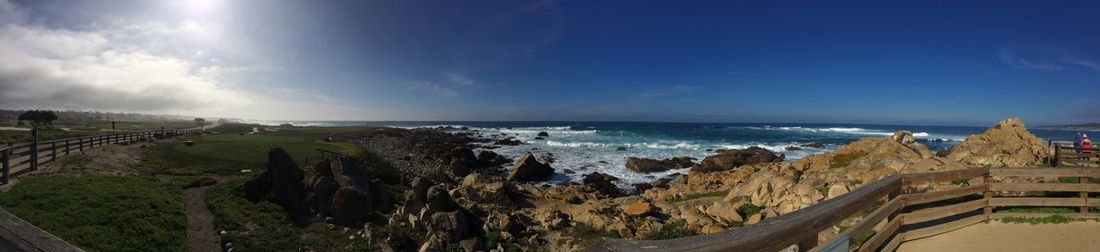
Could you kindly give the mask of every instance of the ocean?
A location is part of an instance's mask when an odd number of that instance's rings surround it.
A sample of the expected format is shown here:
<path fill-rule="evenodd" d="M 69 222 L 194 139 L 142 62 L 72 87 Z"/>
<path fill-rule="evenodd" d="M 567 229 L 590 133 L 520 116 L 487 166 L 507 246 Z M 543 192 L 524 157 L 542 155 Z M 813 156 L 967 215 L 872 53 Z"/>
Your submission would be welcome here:
<path fill-rule="evenodd" d="M 514 146 L 502 146 L 491 150 L 514 159 L 528 151 L 545 161 L 542 157 L 552 155 L 555 160 L 551 165 L 558 171 L 549 183 L 572 181 L 579 182 L 584 174 L 602 172 L 620 178 L 619 184 L 624 187 L 631 184 L 648 182 L 677 173 L 686 173 L 688 169 L 671 170 L 666 172 L 643 174 L 625 168 L 626 157 L 665 158 L 687 156 L 701 160 L 721 149 L 740 149 L 757 146 L 785 155 L 788 162 L 805 156 L 834 150 L 840 146 L 862 138 L 888 136 L 899 130 L 910 130 L 916 139 L 934 152 L 945 149 L 962 141 L 969 135 L 983 132 L 986 127 L 846 124 L 754 123 L 665 123 L 643 122 L 447 122 L 324 121 L 290 122 L 256 122 L 271 125 L 289 123 L 299 126 L 358 126 L 365 125 L 407 128 L 451 127 L 457 132 L 468 132 L 483 136 L 513 137 L 529 144 Z M 1030 129 L 1032 133 L 1046 140 L 1069 140 L 1074 136 L 1072 131 Z M 546 132 L 550 135 L 544 139 L 535 139 L 538 132 Z M 823 144 L 823 148 L 802 147 L 810 143 Z M 565 169 L 573 170 L 574 174 L 564 174 Z M 623 146 L 627 150 L 616 150 Z M 1100 132 L 1091 132 L 1099 136 Z"/>

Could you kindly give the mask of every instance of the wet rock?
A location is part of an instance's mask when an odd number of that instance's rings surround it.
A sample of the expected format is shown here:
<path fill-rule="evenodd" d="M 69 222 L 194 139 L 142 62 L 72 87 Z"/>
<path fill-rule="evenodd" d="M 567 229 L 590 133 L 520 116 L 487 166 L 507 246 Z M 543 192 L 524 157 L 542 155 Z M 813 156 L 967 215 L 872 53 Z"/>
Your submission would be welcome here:
<path fill-rule="evenodd" d="M 769 162 L 778 162 L 783 160 L 772 152 L 766 149 L 754 146 L 746 149 L 738 150 L 728 150 L 716 155 L 705 158 L 702 162 L 692 168 L 693 171 L 700 172 L 711 172 L 729 170 L 744 165 L 748 165 Z"/>
<path fill-rule="evenodd" d="M 546 164 L 541 163 L 529 152 L 523 155 L 512 168 L 507 178 L 510 180 L 519 181 L 526 181 L 530 182 L 535 181 L 543 181 L 550 177 L 554 172 L 553 168 Z"/>
<path fill-rule="evenodd" d="M 539 137 L 549 137 L 549 134 L 547 132 L 543 131 L 544 132 L 540 132 L 536 135 Z"/>
<path fill-rule="evenodd" d="M 670 169 L 676 169 L 694 166 L 693 158 L 687 157 L 679 157 L 660 160 L 646 158 L 628 157 L 626 163 L 626 167 L 631 170 L 639 172 L 646 173 L 666 171 Z"/>
<path fill-rule="evenodd" d="M 816 148 L 821 149 L 825 148 L 825 145 L 820 143 L 814 142 L 813 143 L 809 143 L 800 145 L 801 147 L 810 148 Z"/>
<path fill-rule="evenodd" d="M 525 143 L 519 140 L 513 139 L 502 139 L 494 142 L 495 145 L 512 146 L 520 145 Z"/>
<path fill-rule="evenodd" d="M 616 146 L 616 151 L 626 151 L 627 149 L 627 147 L 625 146 L 618 146 L 617 148 Z"/>
<path fill-rule="evenodd" d="M 620 179 L 611 175 L 606 174 L 598 172 L 588 174 L 584 175 L 582 180 L 582 184 L 591 187 L 601 194 L 614 197 L 615 196 L 619 196 L 623 194 L 620 188 L 612 182 L 617 181 Z"/>

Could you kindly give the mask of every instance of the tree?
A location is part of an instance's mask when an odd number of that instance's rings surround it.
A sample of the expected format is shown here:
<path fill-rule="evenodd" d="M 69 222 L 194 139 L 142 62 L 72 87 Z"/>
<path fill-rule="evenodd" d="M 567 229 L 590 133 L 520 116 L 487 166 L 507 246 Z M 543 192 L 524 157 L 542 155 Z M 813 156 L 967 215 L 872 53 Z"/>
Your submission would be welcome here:
<path fill-rule="evenodd" d="M 45 110 L 30 110 L 24 112 L 19 115 L 17 119 L 20 121 L 29 121 L 35 129 L 41 127 L 53 128 L 52 122 L 58 119 L 58 116 L 53 111 Z"/>
<path fill-rule="evenodd" d="M 204 124 L 206 120 L 202 118 L 195 118 L 194 121 L 195 123 L 200 125 Z"/>

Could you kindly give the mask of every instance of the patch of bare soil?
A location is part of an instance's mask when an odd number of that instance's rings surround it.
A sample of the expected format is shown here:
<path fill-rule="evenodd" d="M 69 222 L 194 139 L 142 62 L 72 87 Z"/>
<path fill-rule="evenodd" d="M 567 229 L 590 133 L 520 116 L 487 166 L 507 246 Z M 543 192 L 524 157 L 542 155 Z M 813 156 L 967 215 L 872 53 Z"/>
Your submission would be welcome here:
<path fill-rule="evenodd" d="M 214 215 L 208 210 L 206 200 L 206 193 L 209 187 L 203 187 L 189 188 L 184 191 L 185 195 L 187 222 L 187 245 L 188 251 L 222 251 L 220 244 L 220 238 L 216 233 L 214 229 Z"/>
<path fill-rule="evenodd" d="M 115 144 L 100 146 L 79 151 L 70 150 L 69 156 L 59 156 L 57 161 L 42 165 L 33 173 L 46 174 L 56 173 L 77 174 L 123 175 L 137 175 L 136 167 L 142 162 L 143 157 L 149 153 L 149 148 L 155 143 L 143 142 L 124 145 Z"/>
<path fill-rule="evenodd" d="M 1095 239 L 1100 231 L 1100 223 L 1092 221 L 1085 222 L 1073 222 L 1061 224 L 1045 224 L 1037 225 L 993 222 L 986 224 L 977 224 L 939 235 L 902 243 L 897 251 L 984 251 L 997 252 L 1020 251 L 1095 251 L 1100 250 L 1100 239 Z"/>

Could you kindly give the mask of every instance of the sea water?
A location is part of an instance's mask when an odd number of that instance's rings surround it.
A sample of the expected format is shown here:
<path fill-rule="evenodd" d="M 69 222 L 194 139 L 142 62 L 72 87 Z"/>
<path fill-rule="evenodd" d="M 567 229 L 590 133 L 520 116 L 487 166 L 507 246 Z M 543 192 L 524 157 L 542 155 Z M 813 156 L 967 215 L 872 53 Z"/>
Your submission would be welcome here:
<path fill-rule="evenodd" d="M 981 133 L 985 127 L 880 125 L 852 124 L 738 123 L 663 123 L 641 122 L 315 122 L 265 122 L 272 125 L 287 123 L 302 126 L 344 126 L 369 125 L 408 128 L 431 128 L 446 127 L 453 132 L 464 132 L 487 138 L 502 139 L 510 136 L 527 144 L 512 146 L 479 145 L 478 150 L 491 150 L 514 159 L 528 152 L 545 161 L 544 157 L 552 155 L 554 160 L 551 166 L 557 171 L 549 183 L 579 182 L 586 173 L 601 172 L 620 178 L 619 185 L 625 187 L 634 183 L 644 183 L 679 173 L 686 173 L 689 169 L 678 169 L 654 173 L 639 173 L 625 168 L 627 157 L 638 157 L 660 159 L 685 156 L 696 158 L 698 162 L 722 149 L 740 149 L 756 146 L 771 150 L 791 161 L 805 156 L 834 150 L 840 146 L 862 138 L 891 136 L 896 130 L 907 130 L 913 133 L 914 138 L 934 152 L 946 149 L 964 140 L 968 135 Z M 1073 138 L 1073 132 L 1050 130 L 1030 130 L 1045 141 L 1049 139 L 1062 140 Z M 822 144 L 823 148 L 804 147 L 811 143 Z M 550 137 L 536 138 L 539 132 L 546 132 Z M 565 169 L 571 170 L 573 174 L 567 174 Z"/>

